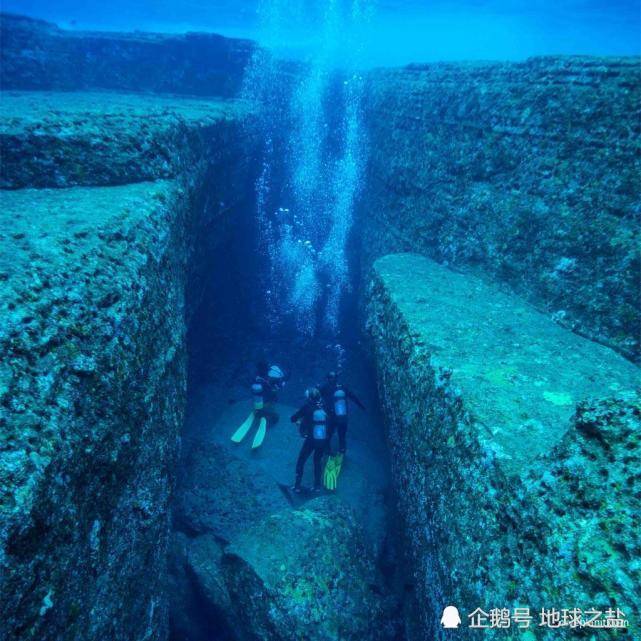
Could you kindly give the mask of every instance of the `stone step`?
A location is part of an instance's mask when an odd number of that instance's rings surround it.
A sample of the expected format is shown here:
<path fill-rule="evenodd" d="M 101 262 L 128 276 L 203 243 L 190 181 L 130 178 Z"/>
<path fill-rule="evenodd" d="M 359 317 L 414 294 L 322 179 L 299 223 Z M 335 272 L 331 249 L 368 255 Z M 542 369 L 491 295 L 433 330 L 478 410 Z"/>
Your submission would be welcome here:
<path fill-rule="evenodd" d="M 247 105 L 238 101 L 219 99 L 197 99 L 102 92 L 30 92 L 4 92 L 0 107 L 0 154 L 3 159 L 0 177 L 0 188 L 11 189 L 26 187 L 65 187 L 77 185 L 114 185 L 174 177 L 183 169 L 191 167 L 209 145 L 224 147 L 231 133 L 242 138 L 239 124 L 248 114 Z"/>
<path fill-rule="evenodd" d="M 393 465 L 394 478 L 416 586 L 416 611 L 420 614 L 424 638 L 440 638 L 439 618 L 445 603 L 458 606 L 466 629 L 459 630 L 461 640 L 475 638 L 466 618 L 476 609 L 529 607 L 536 622 L 541 608 L 622 608 L 631 626 L 639 625 L 633 610 L 641 599 L 641 573 L 637 561 L 641 553 L 641 533 L 636 523 L 641 507 L 640 445 L 641 405 L 639 369 L 614 352 L 565 330 L 518 298 L 471 275 L 456 273 L 420 255 L 388 255 L 375 262 L 369 290 L 367 314 Z M 567 638 L 557 630 L 538 630 L 537 640 Z"/>
<path fill-rule="evenodd" d="M 634 389 L 641 381 L 639 368 L 611 350 L 567 331 L 520 299 L 481 279 L 450 270 L 435 262 L 415 254 L 386 255 L 375 263 L 376 281 L 387 301 L 403 319 L 413 348 L 429 359 L 429 366 L 436 374 L 448 378 L 477 424 L 480 444 L 495 454 L 499 463 L 510 473 L 518 473 L 557 443 L 568 429 L 578 401 Z"/>

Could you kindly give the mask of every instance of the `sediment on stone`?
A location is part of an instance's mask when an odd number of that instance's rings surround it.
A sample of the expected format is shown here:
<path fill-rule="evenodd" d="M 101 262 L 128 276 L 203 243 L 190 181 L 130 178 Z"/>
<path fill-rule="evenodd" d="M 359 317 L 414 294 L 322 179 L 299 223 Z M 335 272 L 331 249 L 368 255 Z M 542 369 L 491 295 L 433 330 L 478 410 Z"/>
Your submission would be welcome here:
<path fill-rule="evenodd" d="M 375 262 L 368 293 L 368 321 L 391 451 L 392 469 L 423 620 L 423 634 L 432 639 L 442 635 L 436 614 L 452 602 L 467 610 L 528 605 L 537 608 L 564 603 L 620 607 L 634 616 L 641 576 L 632 560 L 640 554 L 641 542 L 633 521 L 639 510 L 638 473 L 641 412 L 638 369 L 613 351 L 568 332 L 520 300 L 475 277 L 459 274 L 418 255 L 389 255 Z M 540 638 L 566 638 L 556 631 Z"/>

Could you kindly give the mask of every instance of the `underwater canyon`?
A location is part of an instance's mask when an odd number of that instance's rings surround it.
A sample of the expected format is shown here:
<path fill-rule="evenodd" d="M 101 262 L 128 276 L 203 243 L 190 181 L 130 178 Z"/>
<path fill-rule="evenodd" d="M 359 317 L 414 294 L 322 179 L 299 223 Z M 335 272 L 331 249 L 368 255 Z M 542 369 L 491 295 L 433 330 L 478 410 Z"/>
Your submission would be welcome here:
<path fill-rule="evenodd" d="M 639 368 L 641 315 L 640 196 L 641 83 L 638 60 L 630 58 L 549 57 L 518 62 L 411 65 L 328 78 L 326 68 L 270 61 L 255 43 L 213 35 L 69 32 L 41 21 L 2 13 L 0 136 L 0 307 L 0 639 L 158 641 L 430 640 L 454 638 L 439 622 L 444 606 L 456 603 L 466 614 L 475 608 L 619 606 L 638 632 L 641 597 L 641 405 Z M 338 491 L 298 503 L 281 487 L 291 483 L 299 436 L 288 420 L 309 385 L 337 366 L 360 394 L 368 411 L 354 410 L 347 461 Z M 247 412 L 251 367 L 259 359 L 274 359 L 292 373 L 278 406 L 280 416 L 258 452 L 229 440 Z M 572 638 L 575 631 L 512 627 L 485 632 L 486 637 L 525 641 Z M 247 92 L 247 69 L 258 60 L 271 74 L 258 92 Z M 329 135 L 309 111 L 310 100 L 322 89 Z M 284 218 L 288 202 L 309 206 L 301 222 Z M 310 304 L 286 278 L 316 284 Z M 303 131 L 310 149 L 294 150 L 288 132 Z M 350 213 L 332 219 L 318 216 L 322 208 Z M 314 238 L 294 234 L 314 223 Z M 300 111 L 283 113 L 296 94 Z M 478 631 L 459 629 L 459 638 L 474 639 Z M 288 301 L 278 319 L 273 301 Z"/>

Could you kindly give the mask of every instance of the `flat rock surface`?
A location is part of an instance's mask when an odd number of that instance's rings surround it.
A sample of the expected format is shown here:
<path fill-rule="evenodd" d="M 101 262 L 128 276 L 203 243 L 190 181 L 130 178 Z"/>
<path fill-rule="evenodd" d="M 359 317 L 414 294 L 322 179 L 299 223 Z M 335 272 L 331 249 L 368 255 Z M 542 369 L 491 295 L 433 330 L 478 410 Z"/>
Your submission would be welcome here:
<path fill-rule="evenodd" d="M 484 428 L 479 437 L 497 456 L 507 471 L 518 473 L 538 455 L 548 450 L 559 441 L 567 430 L 577 402 L 593 396 L 606 395 L 632 389 L 640 384 L 639 369 L 609 349 L 568 332 L 518 298 L 474 277 L 457 273 L 421 256 L 410 254 L 384 256 L 375 263 L 375 269 L 388 294 L 416 338 L 439 366 L 452 369 L 452 383 L 460 389 L 467 409 Z"/>
<path fill-rule="evenodd" d="M 456 603 L 464 622 L 476 607 L 554 607 L 541 604 L 574 604 L 567 607 L 619 607 L 629 618 L 631 628 L 636 625 L 635 605 L 639 600 L 639 538 L 632 522 L 639 511 L 639 422 L 638 369 L 611 350 L 565 330 L 515 296 L 472 275 L 458 273 L 418 255 L 402 254 L 386 256 L 375 263 L 369 290 L 368 319 L 390 447 L 400 515 L 410 554 L 415 590 L 410 595 L 422 629 L 416 638 L 445 639 L 439 621 L 444 603 Z M 539 629 L 531 639 L 554 641 L 572 637 L 574 630 Z M 461 640 L 475 637 L 473 629 L 460 629 Z"/>
<path fill-rule="evenodd" d="M 0 102 L 0 135 L 15 135 L 22 134 L 67 136 L 95 132 L 98 126 L 106 126 L 115 130 L 130 127 L 134 120 L 140 121 L 140 126 L 151 127 L 170 124 L 178 118 L 191 125 L 211 124 L 224 119 L 230 119 L 247 110 L 247 105 L 239 101 L 216 98 L 205 99 L 111 92 L 90 91 L 82 92 L 5 91 Z"/>
<path fill-rule="evenodd" d="M 24 187 L 63 187 L 75 185 L 110 185 L 173 177 L 187 167 L 191 167 L 208 147 L 224 147 L 231 142 L 225 139 L 225 132 L 248 115 L 248 103 L 220 98 L 204 99 L 109 92 L 11 92 L 4 92 L 0 107 L 0 150 L 3 160 L 0 176 L 0 187 L 13 189 Z"/>
<path fill-rule="evenodd" d="M 208 509 L 209 521 L 222 537 L 229 538 L 263 516 L 289 506 L 280 486 L 290 487 L 293 483 L 295 465 L 302 442 L 297 427 L 288 420 L 296 408 L 283 404 L 276 404 L 279 421 L 268 430 L 263 445 L 255 450 L 251 447 L 257 423 L 240 444 L 232 443 L 230 437 L 247 416 L 251 408 L 251 401 L 240 401 L 222 410 L 211 405 L 204 387 L 190 421 L 200 426 L 200 435 L 194 453 L 185 468 L 188 504 L 199 497 L 206 502 L 209 495 Z M 348 437 L 349 448 L 339 480 L 337 496 L 351 506 L 374 547 L 379 550 L 386 530 L 386 509 L 384 504 L 388 481 L 387 471 L 379 462 L 379 453 L 367 434 L 367 418 L 359 415 L 355 408 Z M 311 456 L 306 463 L 303 484 L 309 487 L 313 486 L 313 461 Z M 211 469 L 207 469 L 207 451 L 210 451 Z"/>

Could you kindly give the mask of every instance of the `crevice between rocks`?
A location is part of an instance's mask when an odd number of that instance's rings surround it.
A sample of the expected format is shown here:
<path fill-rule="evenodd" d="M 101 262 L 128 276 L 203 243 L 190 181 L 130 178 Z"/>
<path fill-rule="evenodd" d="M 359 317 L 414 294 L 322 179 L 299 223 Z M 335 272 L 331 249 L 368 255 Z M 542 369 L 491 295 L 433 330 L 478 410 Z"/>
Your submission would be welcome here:
<path fill-rule="evenodd" d="M 196 206 L 203 209 L 192 232 L 196 238 L 187 287 L 187 319 L 188 383 L 185 425 L 181 438 L 181 455 L 173 504 L 173 528 L 169 563 L 170 641 L 243 641 L 254 639 L 334 638 L 390 641 L 405 638 L 400 623 L 413 588 L 404 579 L 385 442 L 374 379 L 366 348 L 358 331 L 347 332 L 345 345 L 328 344 L 323 338 L 310 341 L 288 331 L 272 332 L 266 325 L 257 293 L 262 260 L 256 251 L 257 241 L 254 222 L 252 168 L 244 164 L 247 155 L 234 155 L 238 167 L 209 166 Z M 336 349 L 346 351 L 345 375 L 367 404 L 367 415 L 353 408 L 347 464 L 338 492 L 292 507 L 278 485 L 291 484 L 300 438 L 288 415 L 302 402 L 305 386 L 320 382 L 327 371 L 336 367 Z M 258 452 L 250 452 L 251 438 L 234 449 L 228 438 L 250 409 L 247 391 L 255 364 L 260 358 L 280 362 L 293 376 L 278 401 L 279 420 Z M 218 213 L 231 206 L 235 214 L 218 224 Z M 221 180 L 228 181 L 222 196 Z M 305 473 L 311 475 L 311 459 Z"/>

